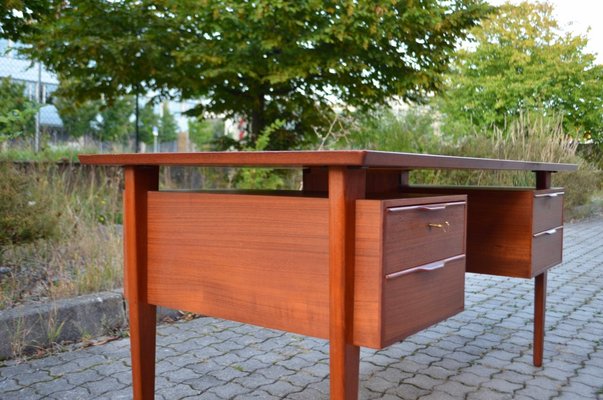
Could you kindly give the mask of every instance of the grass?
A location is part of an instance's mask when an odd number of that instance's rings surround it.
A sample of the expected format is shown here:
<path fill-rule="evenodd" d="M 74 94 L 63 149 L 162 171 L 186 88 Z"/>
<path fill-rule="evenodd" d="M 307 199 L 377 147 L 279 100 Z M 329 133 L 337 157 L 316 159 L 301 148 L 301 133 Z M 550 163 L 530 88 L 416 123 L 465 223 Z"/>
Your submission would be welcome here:
<path fill-rule="evenodd" d="M 51 217 L 56 225 L 54 234 L 31 241 L 4 244 L 0 250 L 0 263 L 8 273 L 3 274 L 0 283 L 0 309 L 10 308 L 25 302 L 59 299 L 120 287 L 122 283 L 122 243 L 119 225 L 121 221 L 121 171 L 99 168 L 95 169 L 76 166 L 32 163 L 10 168 L 11 172 L 4 168 L 1 172 L 25 175 L 31 185 L 27 188 L 31 203 L 44 204 L 43 211 Z"/>
<path fill-rule="evenodd" d="M 570 163 L 579 165 L 578 172 L 558 173 L 553 175 L 553 185 L 566 187 L 565 204 L 565 211 L 568 218 L 584 217 L 601 210 L 597 199 L 602 194 L 603 172 L 577 154 L 578 144 L 567 136 L 563 130 L 561 119 L 524 115 L 509 124 L 503 129 L 493 128 L 487 131 L 469 133 L 460 138 L 441 136 L 435 134 L 430 116 L 411 112 L 406 115 L 397 116 L 387 113 L 356 128 L 348 147 L 356 148 L 360 147 L 388 151 L 400 151 L 486 158 L 521 160 L 556 163 Z M 532 172 L 468 170 L 418 170 L 411 173 L 411 183 L 446 185 L 515 186 L 535 186 L 535 176 Z"/>

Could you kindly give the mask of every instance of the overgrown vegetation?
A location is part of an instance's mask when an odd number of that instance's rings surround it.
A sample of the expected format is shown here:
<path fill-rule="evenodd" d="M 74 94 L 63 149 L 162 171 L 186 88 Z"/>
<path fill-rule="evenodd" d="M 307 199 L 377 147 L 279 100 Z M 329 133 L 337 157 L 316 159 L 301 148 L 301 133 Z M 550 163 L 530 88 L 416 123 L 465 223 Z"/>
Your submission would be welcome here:
<path fill-rule="evenodd" d="M 356 125 L 351 126 L 353 132 L 348 135 L 342 135 L 333 147 L 364 148 L 387 151 L 400 151 L 474 157 L 537 161 L 542 162 L 578 164 L 579 168 L 576 172 L 554 174 L 553 184 L 567 188 L 565 199 L 566 217 L 584 216 L 584 211 L 576 212 L 577 207 L 588 205 L 593 196 L 600 196 L 600 192 L 603 188 L 603 172 L 577 154 L 578 142 L 565 135 L 561 117 L 546 117 L 540 114 L 531 115 L 523 114 L 503 128 L 492 127 L 488 130 L 471 131 L 459 138 L 446 135 L 437 131 L 437 121 L 429 110 L 421 111 L 411 109 L 396 115 L 390 111 L 383 111 L 371 117 L 363 116 Z M 509 186 L 535 186 L 534 174 L 530 172 L 502 171 L 419 170 L 411 173 L 411 182 L 422 184 L 455 185 Z"/>
<path fill-rule="evenodd" d="M 121 235 L 115 224 L 121 224 L 120 171 L 111 169 L 76 168 L 72 166 L 47 163 L 14 164 L 2 162 L 0 170 L 2 241 L 0 245 L 0 264 L 2 271 L 0 278 L 0 309 L 14 306 L 26 301 L 62 298 L 120 287 L 122 280 L 122 252 Z"/>

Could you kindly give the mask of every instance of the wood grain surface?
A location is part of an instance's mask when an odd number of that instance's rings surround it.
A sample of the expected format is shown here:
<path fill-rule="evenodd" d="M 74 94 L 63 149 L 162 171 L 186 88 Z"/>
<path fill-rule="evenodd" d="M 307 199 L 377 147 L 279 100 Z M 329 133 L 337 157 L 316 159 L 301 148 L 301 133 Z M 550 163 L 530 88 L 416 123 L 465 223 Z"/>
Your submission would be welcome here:
<path fill-rule="evenodd" d="M 448 169 L 519 170 L 540 171 L 576 171 L 577 165 L 507 160 L 448 156 L 424 154 L 386 152 L 359 150 L 348 151 L 277 151 L 255 152 L 217 152 L 109 154 L 78 155 L 80 162 L 85 164 L 106 165 L 165 165 L 198 166 L 243 166 L 266 167 L 339 166 L 362 167 L 382 167 L 408 169 L 423 168 Z"/>
<path fill-rule="evenodd" d="M 127 298 L 129 309 L 129 317 L 132 369 L 132 380 L 133 396 L 135 400 L 154 399 L 156 330 L 156 306 L 148 303 L 147 294 L 147 268 L 148 264 L 147 241 L 148 224 L 147 213 L 147 196 L 150 191 L 158 189 L 159 167 L 127 167 L 125 171 L 124 214 L 124 238 L 125 282 L 127 282 Z"/>
<path fill-rule="evenodd" d="M 177 309 L 182 309 L 216 317 L 328 339 L 329 304 L 328 265 L 328 200 L 323 198 L 308 198 L 187 193 L 151 192 L 149 196 L 149 256 L 148 299 L 151 303 Z"/>

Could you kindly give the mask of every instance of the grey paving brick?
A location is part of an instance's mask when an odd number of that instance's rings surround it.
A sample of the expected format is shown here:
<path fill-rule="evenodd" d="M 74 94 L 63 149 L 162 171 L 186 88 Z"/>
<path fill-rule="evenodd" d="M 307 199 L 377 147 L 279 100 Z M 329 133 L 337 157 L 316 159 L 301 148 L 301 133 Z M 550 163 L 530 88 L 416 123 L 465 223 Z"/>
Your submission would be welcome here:
<path fill-rule="evenodd" d="M 482 387 L 494 390 L 503 393 L 507 393 L 511 394 L 515 391 L 522 388 L 524 385 L 514 383 L 509 381 L 498 378 L 492 378 L 482 384 Z"/>
<path fill-rule="evenodd" d="M 513 395 L 506 393 L 502 393 L 486 388 L 481 388 L 476 391 L 469 393 L 466 398 L 468 400 L 509 400 L 513 399 Z"/>
<path fill-rule="evenodd" d="M 385 393 L 387 394 L 396 396 L 400 399 L 417 399 L 421 397 L 430 393 L 430 390 L 422 389 L 416 386 L 409 384 L 404 384 L 404 383 L 390 389 Z"/>

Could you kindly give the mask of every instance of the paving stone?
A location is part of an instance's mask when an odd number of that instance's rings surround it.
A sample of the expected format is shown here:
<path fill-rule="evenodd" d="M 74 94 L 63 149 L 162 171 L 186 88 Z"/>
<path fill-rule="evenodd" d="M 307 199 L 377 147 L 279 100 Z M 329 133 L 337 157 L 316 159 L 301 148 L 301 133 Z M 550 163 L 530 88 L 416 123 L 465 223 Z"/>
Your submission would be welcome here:
<path fill-rule="evenodd" d="M 558 392 L 555 390 L 550 390 L 544 389 L 538 386 L 527 386 L 526 388 L 516 391 L 515 394 L 518 395 L 527 396 L 537 400 L 544 399 L 549 399 L 557 395 Z"/>
<path fill-rule="evenodd" d="M 502 393 L 486 388 L 481 388 L 474 392 L 469 393 L 466 398 L 468 400 L 509 400 L 513 399 L 513 395 L 506 393 Z"/>
<path fill-rule="evenodd" d="M 65 391 L 57 392 L 53 393 L 52 396 L 58 399 L 65 400 L 86 400 L 91 398 L 92 396 L 90 392 L 86 388 L 82 387 L 77 387 L 73 388 L 70 388 Z"/>
<path fill-rule="evenodd" d="M 404 383 L 390 389 L 385 393 L 387 394 L 396 396 L 400 399 L 417 399 L 421 397 L 430 393 L 429 390 L 422 389 L 416 386 L 409 384 L 404 384 Z"/>
<path fill-rule="evenodd" d="M 507 393 L 511 394 L 515 391 L 522 388 L 523 385 L 510 382 L 506 380 L 494 378 L 482 383 L 482 387 L 490 389 L 503 393 Z"/>
<path fill-rule="evenodd" d="M 439 390 L 437 391 L 448 393 L 456 399 L 463 399 L 469 392 L 475 391 L 475 387 L 469 386 L 459 382 L 451 381 L 447 381 L 442 384 L 435 387 L 434 390 Z"/>
<path fill-rule="evenodd" d="M 294 385 L 287 381 L 279 380 L 271 384 L 262 386 L 261 389 L 271 394 L 271 395 L 283 398 L 286 398 L 289 393 L 293 393 L 301 391 L 304 388 Z"/>
<path fill-rule="evenodd" d="M 435 379 L 425 375 L 417 375 L 410 378 L 404 379 L 404 383 L 413 385 L 418 387 L 422 389 L 431 390 L 435 387 L 443 383 L 444 381 L 440 379 Z"/>
<path fill-rule="evenodd" d="M 249 393 L 249 389 L 237 383 L 230 382 L 223 385 L 213 388 L 207 392 L 208 394 L 213 393 L 224 399 L 230 399 L 235 397 L 241 395 Z"/>

